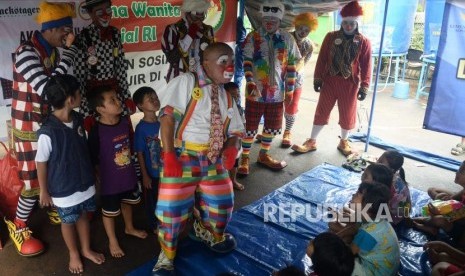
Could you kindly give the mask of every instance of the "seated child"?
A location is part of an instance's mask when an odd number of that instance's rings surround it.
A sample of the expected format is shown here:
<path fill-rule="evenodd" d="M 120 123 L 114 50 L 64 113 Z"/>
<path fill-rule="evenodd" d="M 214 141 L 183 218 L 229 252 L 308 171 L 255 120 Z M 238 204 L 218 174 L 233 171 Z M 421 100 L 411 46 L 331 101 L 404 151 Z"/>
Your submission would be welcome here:
<path fill-rule="evenodd" d="M 364 171 L 361 177 L 362 182 L 373 183 L 380 183 L 391 189 L 393 180 L 393 174 L 391 170 L 386 166 L 382 164 L 373 163 L 368 166 Z M 330 231 L 337 234 L 340 237 L 347 243 L 350 244 L 352 241 L 353 237 L 357 232 L 358 228 L 358 224 L 354 222 L 350 222 L 342 224 L 338 221 L 328 223 Z M 354 211 L 348 207 L 344 207 L 342 214 L 339 214 L 339 216 L 350 216 Z"/>
<path fill-rule="evenodd" d="M 453 221 L 450 221 L 446 216 L 438 214 L 434 207 L 430 203 L 430 213 L 433 214 L 431 217 L 421 217 L 413 219 L 413 226 L 417 229 L 425 232 L 430 234 L 434 236 L 438 234 L 439 229 L 442 229 L 451 236 L 454 241 L 461 247 L 465 247 L 465 219 L 461 219 Z M 465 160 L 461 165 L 459 169 L 456 173 L 455 182 L 464 188 L 463 190 L 455 195 L 452 195 L 452 193 L 448 193 L 448 196 L 440 196 L 445 193 L 445 191 L 435 190 L 440 193 L 438 193 L 435 198 L 438 199 L 438 197 L 444 200 L 450 199 L 454 199 L 465 203 L 465 197 L 463 191 L 465 191 Z M 430 195 L 435 196 L 432 192 Z"/>
<path fill-rule="evenodd" d="M 391 191 L 392 196 L 389 202 L 393 225 L 397 225 L 405 218 L 409 218 L 412 204 L 411 201 L 411 197 L 407 182 L 405 178 L 405 173 L 403 168 L 404 158 L 398 151 L 392 150 L 388 150 L 383 153 L 378 160 L 378 163 L 383 164 L 390 168 L 394 174 L 394 179 Z"/>
<path fill-rule="evenodd" d="M 159 137 L 160 124 L 156 112 L 160 109 L 160 104 L 156 91 L 149 87 L 143 86 L 136 90 L 133 96 L 133 101 L 144 114 L 144 116 L 136 126 L 134 138 L 134 148 L 137 155 L 142 177 L 143 191 L 145 207 L 149 221 L 149 225 L 154 234 L 157 230 L 157 220 L 155 216 L 155 209 L 158 196 L 159 176 L 161 165 L 160 154 L 161 156 L 161 145 Z"/>
<path fill-rule="evenodd" d="M 457 275 L 452 273 L 463 273 L 459 275 L 465 275 L 465 253 L 459 250 L 444 242 L 440 241 L 432 241 L 425 244 L 424 248 L 428 254 L 429 260 L 433 267 L 432 275 Z"/>
<path fill-rule="evenodd" d="M 429 188 L 428 191 L 428 195 L 434 200 L 448 200 L 453 199 L 458 201 L 462 201 L 465 191 L 464 185 L 459 183 L 461 174 L 460 173 L 460 168 L 459 171 L 457 171 L 455 179 L 455 183 L 460 185 L 461 187 L 462 185 L 462 190 L 456 193 L 447 190 L 435 188 Z M 464 165 L 465 161 L 463 161 L 461 165 L 462 166 Z"/>
<path fill-rule="evenodd" d="M 236 83 L 232 82 L 230 82 L 223 85 L 226 91 L 230 93 L 237 104 L 237 106 L 243 120 L 244 125 L 245 121 L 244 112 L 241 106 L 239 101 L 240 95 L 240 91 L 239 87 Z M 245 189 L 245 186 L 237 181 L 237 172 L 239 160 L 239 158 L 241 154 L 241 150 L 240 150 L 236 159 L 234 166 L 231 170 L 229 170 L 230 177 L 233 184 L 233 189 L 241 191 Z"/>
<path fill-rule="evenodd" d="M 358 255 L 354 271 L 354 275 L 397 275 L 400 263 L 400 253 L 399 246 L 396 234 L 393 228 L 386 218 L 391 216 L 387 213 L 389 210 L 388 204 L 390 196 L 390 191 L 385 185 L 377 183 L 370 183 L 362 182 L 359 187 L 357 193 L 353 195 L 351 202 L 352 208 L 359 212 L 362 210 L 368 210 L 365 214 L 361 213 L 356 216 L 361 218 L 361 225 L 351 244 L 351 248 L 354 255 Z M 367 205 L 372 207 L 367 208 Z"/>
<path fill-rule="evenodd" d="M 110 252 L 113 257 L 119 258 L 124 256 L 124 252 L 120 246 L 115 231 L 115 217 L 122 213 L 125 226 L 125 233 L 143 239 L 147 238 L 147 232 L 134 228 L 132 217 L 132 205 L 138 204 L 141 200 L 137 185 L 137 178 L 134 166 L 131 159 L 132 141 L 132 128 L 129 117 L 121 116 L 123 111 L 121 103 L 114 88 L 109 86 L 102 86 L 97 88 L 88 95 L 88 99 L 89 107 L 99 115 L 98 123 L 93 126 L 89 134 L 89 145 L 91 152 L 91 157 L 97 174 L 100 180 L 100 190 L 102 206 L 102 215 L 104 227 L 109 240 L 109 246 Z"/>
<path fill-rule="evenodd" d="M 83 126 L 83 118 L 72 109 L 79 107 L 81 99 L 78 80 L 70 75 L 58 75 L 50 78 L 44 89 L 49 106 L 53 107 L 53 111 L 42 125 L 38 132 L 38 146 L 36 158 L 38 179 L 40 186 L 40 205 L 45 206 L 56 206 L 61 222 L 61 229 L 63 237 L 69 251 L 69 271 L 74 274 L 83 273 L 83 265 L 80 255 L 98 264 L 102 264 L 105 260 L 104 255 L 93 251 L 90 247 L 90 238 L 89 223 L 87 213 L 96 211 L 95 197 L 95 183 L 86 136 Z M 79 248 L 77 236 L 81 244 Z"/>
<path fill-rule="evenodd" d="M 350 276 L 354 269 L 354 260 L 355 258 L 350 249 L 339 236 L 333 233 L 328 232 L 324 232 L 315 237 L 315 239 L 311 240 L 307 249 L 307 255 L 312 259 L 312 269 L 315 271 L 309 275 L 325 276 Z"/>

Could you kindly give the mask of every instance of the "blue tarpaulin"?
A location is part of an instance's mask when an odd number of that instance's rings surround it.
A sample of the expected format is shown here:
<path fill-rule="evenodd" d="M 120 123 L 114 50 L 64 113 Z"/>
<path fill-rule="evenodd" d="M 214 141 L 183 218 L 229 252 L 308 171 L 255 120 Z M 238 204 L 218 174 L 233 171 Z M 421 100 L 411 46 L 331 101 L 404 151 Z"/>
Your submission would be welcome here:
<path fill-rule="evenodd" d="M 228 225 L 227 231 L 235 236 L 238 244 L 237 248 L 231 253 L 226 255 L 221 255 L 213 253 L 201 243 L 186 238 L 180 241 L 178 248 L 178 253 L 175 261 L 176 275 L 218 275 L 224 273 L 235 273 L 232 275 L 270 275 L 272 271 L 277 270 L 291 264 L 298 266 L 307 272 L 311 271 L 311 262 L 305 253 L 309 240 L 327 229 L 327 224 L 321 221 L 314 221 L 315 213 L 317 204 L 343 204 L 349 201 L 350 197 L 356 190 L 360 181 L 360 174 L 354 173 L 342 168 L 327 164 L 323 164 L 301 175 L 289 183 L 259 200 L 233 213 L 232 219 Z M 425 257 L 422 246 L 427 240 L 423 234 L 410 229 L 397 229 L 401 251 L 401 275 L 430 275 L 429 266 Z M 422 206 L 426 205 L 429 200 L 428 194 L 410 187 L 412 198 L 414 215 L 418 215 Z M 127 274 L 132 276 L 151 275 L 151 270 L 155 263 L 155 259 Z M 310 211 L 304 215 L 294 215 L 302 212 L 293 212 L 291 206 L 307 206 Z M 280 219 L 278 213 L 285 214 Z M 277 207 L 281 212 L 276 211 Z"/>
<path fill-rule="evenodd" d="M 425 12 L 424 35 L 424 55 L 436 54 L 438 49 L 440 35 L 441 33 L 441 25 L 442 25 L 444 9 L 446 0 L 427 0 L 425 6 Z"/>
<path fill-rule="evenodd" d="M 436 60 L 436 65 L 431 86 L 424 122 L 424 127 L 428 129 L 460 136 L 465 137 L 465 122 L 464 118 L 465 108 L 465 94 L 463 90 L 465 86 L 465 57 L 463 48 L 458 45 L 465 45 L 465 28 L 463 22 L 463 16 L 465 13 L 465 3 L 461 0 L 448 0 L 445 5 L 444 14 L 438 53 Z"/>

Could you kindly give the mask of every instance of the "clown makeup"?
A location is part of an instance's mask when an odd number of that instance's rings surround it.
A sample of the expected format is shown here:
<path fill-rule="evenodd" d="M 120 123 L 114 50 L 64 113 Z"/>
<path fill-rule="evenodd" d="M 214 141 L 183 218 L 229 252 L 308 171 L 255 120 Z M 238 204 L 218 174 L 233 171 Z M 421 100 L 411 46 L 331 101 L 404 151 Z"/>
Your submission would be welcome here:
<path fill-rule="evenodd" d="M 341 25 L 345 34 L 350 35 L 354 33 L 358 25 L 357 21 L 353 20 L 343 20 L 341 23 Z"/>
<path fill-rule="evenodd" d="M 279 28 L 280 20 L 276 17 L 274 17 L 266 16 L 262 18 L 262 25 L 267 33 L 271 34 L 275 33 L 278 29 Z"/>
<path fill-rule="evenodd" d="M 304 39 L 308 36 L 310 32 L 310 28 L 308 26 L 302 25 L 296 27 L 296 36 L 299 41 Z"/>
<path fill-rule="evenodd" d="M 190 12 L 188 15 L 191 21 L 194 22 L 203 22 L 203 19 L 204 21 L 206 17 L 206 13 L 198 12 Z"/>
<path fill-rule="evenodd" d="M 234 67 L 232 64 L 228 65 L 229 56 L 227 55 L 222 55 L 217 59 L 216 64 L 224 68 L 223 75 L 224 78 L 229 80 L 233 78 L 234 74 Z M 232 60 L 234 60 L 234 56 L 232 56 Z"/>
<path fill-rule="evenodd" d="M 95 6 L 90 14 L 92 19 L 94 23 L 104 28 L 108 27 L 110 25 L 110 21 L 112 17 L 112 11 L 110 2 L 109 1 L 96 6 Z"/>

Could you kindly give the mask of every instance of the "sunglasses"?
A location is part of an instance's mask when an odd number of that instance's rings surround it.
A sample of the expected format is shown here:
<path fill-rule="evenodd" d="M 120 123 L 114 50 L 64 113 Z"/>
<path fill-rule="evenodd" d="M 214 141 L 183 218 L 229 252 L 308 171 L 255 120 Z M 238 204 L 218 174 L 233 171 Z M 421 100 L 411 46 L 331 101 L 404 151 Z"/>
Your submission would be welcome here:
<path fill-rule="evenodd" d="M 96 16 L 101 16 L 105 15 L 112 16 L 112 11 L 111 7 L 109 7 L 105 9 L 97 9 L 95 12 Z"/>
<path fill-rule="evenodd" d="M 273 13 L 277 13 L 280 9 L 277 7 L 275 7 L 263 6 L 263 12 L 267 12 L 271 11 Z"/>

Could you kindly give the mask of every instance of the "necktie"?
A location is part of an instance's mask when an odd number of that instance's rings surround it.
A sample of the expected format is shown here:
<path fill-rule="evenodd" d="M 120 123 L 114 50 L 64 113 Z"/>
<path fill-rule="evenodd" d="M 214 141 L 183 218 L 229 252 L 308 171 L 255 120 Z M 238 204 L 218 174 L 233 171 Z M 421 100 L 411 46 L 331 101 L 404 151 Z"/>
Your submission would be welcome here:
<path fill-rule="evenodd" d="M 211 102 L 211 122 L 209 142 L 210 147 L 207 156 L 212 163 L 216 163 L 218 157 L 223 145 L 224 136 L 223 135 L 223 124 L 222 120 L 219 106 L 218 91 L 218 86 L 214 84 L 212 85 Z"/>

